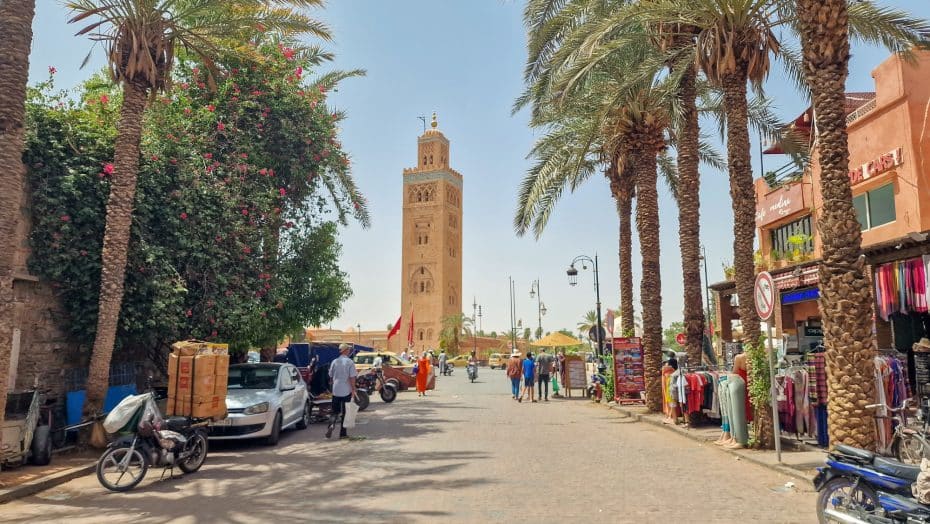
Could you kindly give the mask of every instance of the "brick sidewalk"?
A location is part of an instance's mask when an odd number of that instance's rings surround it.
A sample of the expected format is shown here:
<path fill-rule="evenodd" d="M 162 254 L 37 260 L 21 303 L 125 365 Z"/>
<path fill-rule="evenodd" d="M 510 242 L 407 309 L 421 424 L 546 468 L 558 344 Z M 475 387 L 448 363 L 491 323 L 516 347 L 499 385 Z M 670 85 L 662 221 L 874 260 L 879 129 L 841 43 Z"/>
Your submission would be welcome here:
<path fill-rule="evenodd" d="M 4 503 L 33 494 L 92 472 L 99 453 L 91 451 L 54 454 L 50 464 L 43 466 L 26 465 L 19 467 L 4 469 L 0 472 L 0 503 Z"/>
<path fill-rule="evenodd" d="M 663 415 L 649 412 L 644 406 L 622 406 L 608 403 L 609 408 L 619 412 L 626 417 L 674 432 L 713 448 L 734 455 L 741 460 L 746 460 L 784 474 L 789 475 L 801 481 L 810 482 L 816 474 L 816 468 L 823 465 L 827 451 L 782 437 L 782 462 L 778 462 L 776 452 L 772 450 L 730 449 L 712 445 L 720 435 L 720 428 L 716 426 L 689 427 L 684 425 L 665 424 Z"/>

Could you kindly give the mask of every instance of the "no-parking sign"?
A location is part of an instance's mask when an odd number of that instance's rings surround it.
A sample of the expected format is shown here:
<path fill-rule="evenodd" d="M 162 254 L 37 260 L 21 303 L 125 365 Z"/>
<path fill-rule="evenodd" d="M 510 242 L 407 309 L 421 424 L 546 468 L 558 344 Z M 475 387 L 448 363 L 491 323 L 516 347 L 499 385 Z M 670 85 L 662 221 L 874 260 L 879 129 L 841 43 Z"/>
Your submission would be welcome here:
<path fill-rule="evenodd" d="M 773 278 L 769 272 L 762 272 L 756 276 L 754 290 L 755 306 L 757 313 L 761 319 L 766 321 L 770 319 L 774 311 L 775 305 L 775 287 Z"/>

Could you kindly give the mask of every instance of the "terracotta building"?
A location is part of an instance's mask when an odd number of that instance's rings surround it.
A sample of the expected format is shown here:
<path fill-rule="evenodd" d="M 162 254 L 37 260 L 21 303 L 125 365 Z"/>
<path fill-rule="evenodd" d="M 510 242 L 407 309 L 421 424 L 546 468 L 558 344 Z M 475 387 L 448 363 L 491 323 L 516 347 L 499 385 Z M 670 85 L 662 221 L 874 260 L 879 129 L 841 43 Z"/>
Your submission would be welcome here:
<path fill-rule="evenodd" d="M 875 325 L 879 348 L 893 348 L 909 354 L 912 343 L 930 334 L 930 317 L 927 313 L 925 278 L 910 278 L 916 275 L 930 276 L 926 270 L 930 249 L 930 122 L 927 117 L 930 104 L 930 52 L 918 52 L 913 64 L 893 55 L 873 70 L 875 93 L 847 93 L 846 104 L 849 144 L 852 197 L 862 232 L 862 248 L 876 292 Z M 768 270 L 773 275 L 778 292 L 774 316 L 776 336 L 788 353 L 808 351 L 822 342 L 821 319 L 817 304 L 819 296 L 817 266 L 821 253 L 819 219 L 823 205 L 820 188 L 820 170 L 815 153 L 809 165 L 802 168 L 789 164 L 756 180 L 757 271 Z M 731 320 L 738 320 L 734 283 L 728 281 L 711 286 L 718 297 L 716 333 L 725 343 L 734 339 Z M 808 107 L 790 126 L 798 139 L 811 143 L 816 151 L 813 110 Z M 909 271 L 899 287 L 888 288 L 888 274 Z M 777 144 L 764 151 L 771 156 L 784 153 Z"/>
<path fill-rule="evenodd" d="M 400 352 L 408 342 L 408 335 L 412 328 L 412 350 L 438 349 L 443 317 L 462 314 L 462 175 L 450 168 L 450 142 L 438 129 L 435 112 L 430 127 L 418 138 L 417 167 L 403 170 L 403 208 L 401 284 L 401 332 L 390 340 L 390 349 Z"/>

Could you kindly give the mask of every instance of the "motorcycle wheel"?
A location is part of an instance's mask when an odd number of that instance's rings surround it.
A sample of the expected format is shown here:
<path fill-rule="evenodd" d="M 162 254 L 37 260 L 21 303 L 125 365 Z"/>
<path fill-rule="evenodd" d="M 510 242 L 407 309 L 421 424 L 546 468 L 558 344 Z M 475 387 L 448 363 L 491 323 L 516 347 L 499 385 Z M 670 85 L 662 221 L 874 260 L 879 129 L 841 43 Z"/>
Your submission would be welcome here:
<path fill-rule="evenodd" d="M 930 459 L 930 454 L 926 444 L 923 440 L 915 435 L 908 435 L 906 434 L 901 437 L 896 437 L 893 442 L 891 450 L 893 455 L 897 460 L 906 464 L 915 465 L 920 465 L 922 458 L 926 457 Z"/>
<path fill-rule="evenodd" d="M 362 390 L 356 390 L 356 396 L 355 403 L 358 407 L 359 411 L 363 411 L 369 406 L 370 402 L 370 398 L 367 391 Z"/>
<path fill-rule="evenodd" d="M 380 392 L 381 399 L 386 403 L 391 403 L 396 399 L 397 391 L 395 387 L 390 384 L 385 384 L 382 388 Z"/>
<path fill-rule="evenodd" d="M 857 485 L 854 479 L 846 477 L 837 477 L 827 482 L 820 491 L 817 503 L 817 516 L 820 524 L 826 524 L 833 521 L 825 513 L 825 509 L 829 508 L 845 514 L 859 518 L 882 511 L 878 503 L 878 497 L 874 490 L 870 487 L 861 483 Z"/>
<path fill-rule="evenodd" d="M 187 459 L 178 464 L 179 468 L 185 473 L 193 473 L 200 469 L 205 462 L 208 450 L 208 440 L 202 432 L 198 431 L 189 437 L 188 445 L 188 449 L 191 453 Z"/>
<path fill-rule="evenodd" d="M 108 449 L 100 458 L 96 467 L 96 474 L 99 482 L 107 489 L 116 492 L 124 492 L 132 489 L 142 481 L 149 467 L 148 460 L 139 448 L 130 450 L 129 446 Z M 120 465 L 126 459 L 125 467 Z"/>

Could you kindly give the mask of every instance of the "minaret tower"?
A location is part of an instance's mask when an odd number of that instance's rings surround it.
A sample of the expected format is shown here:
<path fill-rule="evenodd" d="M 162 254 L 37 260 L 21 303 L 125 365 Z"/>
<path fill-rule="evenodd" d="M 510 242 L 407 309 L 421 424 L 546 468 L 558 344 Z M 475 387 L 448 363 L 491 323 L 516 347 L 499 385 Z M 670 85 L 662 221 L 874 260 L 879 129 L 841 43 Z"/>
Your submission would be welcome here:
<path fill-rule="evenodd" d="M 438 129 L 437 114 L 433 113 L 430 127 L 418 138 L 417 167 L 403 170 L 403 207 L 401 301 L 402 323 L 400 332 L 392 341 L 391 347 L 399 351 L 406 346 L 411 314 L 413 318 L 413 351 L 418 352 L 428 349 L 438 350 L 442 318 L 462 313 L 462 175 L 450 168 L 449 141 Z"/>

